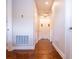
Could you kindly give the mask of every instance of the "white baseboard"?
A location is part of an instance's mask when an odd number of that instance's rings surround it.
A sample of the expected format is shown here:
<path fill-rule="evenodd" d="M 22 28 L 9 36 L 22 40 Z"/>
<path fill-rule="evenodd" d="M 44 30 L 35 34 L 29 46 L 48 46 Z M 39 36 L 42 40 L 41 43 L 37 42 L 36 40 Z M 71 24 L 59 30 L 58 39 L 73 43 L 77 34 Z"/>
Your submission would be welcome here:
<path fill-rule="evenodd" d="M 64 53 L 53 43 L 52 43 L 55 48 L 59 54 L 60 54 L 63 59 L 65 59 Z"/>
<path fill-rule="evenodd" d="M 33 44 L 32 46 L 17 46 L 13 47 L 13 50 L 25 50 L 28 49 L 26 50 L 30 49 L 34 49 L 34 48 Z"/>
<path fill-rule="evenodd" d="M 8 51 L 19 50 L 25 50 L 28 49 L 26 50 L 30 49 L 34 49 L 34 46 L 14 46 L 16 47 L 8 48 L 7 49 Z"/>
<path fill-rule="evenodd" d="M 13 48 L 9 48 L 6 50 L 10 51 L 13 51 Z"/>

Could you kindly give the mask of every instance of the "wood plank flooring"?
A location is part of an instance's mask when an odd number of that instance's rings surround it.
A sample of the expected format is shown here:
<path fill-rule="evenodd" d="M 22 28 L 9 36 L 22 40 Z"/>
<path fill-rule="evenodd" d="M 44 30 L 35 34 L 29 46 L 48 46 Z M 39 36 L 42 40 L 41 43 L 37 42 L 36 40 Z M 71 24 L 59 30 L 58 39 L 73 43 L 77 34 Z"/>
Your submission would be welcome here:
<path fill-rule="evenodd" d="M 34 59 L 34 50 L 15 50 L 13 51 L 8 51 L 6 55 L 6 58 L 9 59 Z M 52 52 L 53 56 L 52 54 L 53 58 L 54 59 L 63 59 L 61 57 L 55 49 L 53 49 L 53 54 Z M 53 48 L 54 48 L 54 47 L 53 46 Z M 40 56 L 40 58 L 41 58 L 41 57 Z"/>
<path fill-rule="evenodd" d="M 17 50 L 11 51 L 7 51 L 6 56 L 7 59 L 62 59 L 58 52 L 56 50 L 52 44 L 52 52 L 49 53 L 51 54 L 44 54 L 46 53 L 42 54 L 41 53 L 42 53 L 44 52 L 40 52 L 40 54 L 36 53 L 38 54 L 36 54 L 35 50 L 36 51 L 36 49 L 34 50 Z M 50 50 L 49 49 L 49 51 L 50 51 Z"/>
<path fill-rule="evenodd" d="M 35 59 L 62 59 L 58 53 L 55 49 L 51 42 L 49 41 L 51 40 L 46 39 L 43 39 L 39 40 L 37 44 L 35 46 Z"/>
<path fill-rule="evenodd" d="M 34 59 L 34 51 L 32 50 L 16 50 L 14 51 L 8 51 L 6 55 L 6 59 Z M 53 58 L 54 59 L 63 59 L 61 57 L 55 49 L 54 49 L 52 54 Z M 41 59 L 42 59 L 42 58 L 41 57 Z"/>

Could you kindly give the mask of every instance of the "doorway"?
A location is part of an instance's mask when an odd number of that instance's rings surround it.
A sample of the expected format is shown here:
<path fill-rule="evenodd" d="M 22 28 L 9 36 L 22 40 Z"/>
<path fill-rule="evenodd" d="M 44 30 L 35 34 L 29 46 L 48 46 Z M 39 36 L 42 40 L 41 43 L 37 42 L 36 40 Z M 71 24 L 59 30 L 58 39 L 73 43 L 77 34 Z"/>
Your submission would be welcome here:
<path fill-rule="evenodd" d="M 50 41 L 50 32 L 51 24 L 50 17 L 48 16 L 40 16 L 39 19 L 39 39 L 49 39 Z"/>

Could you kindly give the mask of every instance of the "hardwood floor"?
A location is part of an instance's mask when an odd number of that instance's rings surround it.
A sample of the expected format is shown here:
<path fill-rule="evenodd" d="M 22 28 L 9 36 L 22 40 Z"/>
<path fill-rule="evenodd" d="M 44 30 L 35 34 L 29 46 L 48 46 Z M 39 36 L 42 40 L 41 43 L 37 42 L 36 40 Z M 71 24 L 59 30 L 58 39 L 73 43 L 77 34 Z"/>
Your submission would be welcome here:
<path fill-rule="evenodd" d="M 34 51 L 32 50 L 15 50 L 14 52 L 16 56 L 16 59 L 35 59 L 33 58 L 34 54 Z"/>
<path fill-rule="evenodd" d="M 13 51 L 8 51 L 6 55 L 6 58 L 9 59 L 34 59 L 34 50 L 15 50 Z"/>
<path fill-rule="evenodd" d="M 14 50 L 14 51 L 7 51 L 6 57 L 7 59 L 62 59 L 61 57 L 55 49 L 53 45 L 51 46 L 51 44 L 48 42 L 49 44 L 46 43 L 47 43 L 42 41 L 41 44 L 38 44 L 36 45 L 35 50 Z M 50 46 L 51 46 L 51 47 Z M 41 49 L 41 50 L 40 50 Z"/>
<path fill-rule="evenodd" d="M 55 49 L 51 42 L 47 39 L 42 39 L 40 40 L 39 40 L 35 47 L 35 59 L 63 59 L 61 57 Z"/>
<path fill-rule="evenodd" d="M 16 59 L 16 57 L 15 53 L 12 52 L 14 51 L 8 51 L 7 49 L 6 54 L 6 59 Z"/>
<path fill-rule="evenodd" d="M 9 59 L 35 59 L 34 56 L 34 51 L 32 50 L 16 50 L 14 51 L 8 51 L 6 55 L 6 58 Z M 63 59 L 61 57 L 55 49 L 53 49 L 53 51 L 52 55 L 49 54 L 47 58 L 47 55 L 43 55 L 46 57 L 44 58 L 41 57 L 41 55 L 43 54 L 39 55 L 38 54 L 37 57 L 38 59 L 43 59 L 47 59 L 49 57 L 53 57 L 53 59 Z M 39 56 L 40 58 L 38 58 L 38 57 Z"/>

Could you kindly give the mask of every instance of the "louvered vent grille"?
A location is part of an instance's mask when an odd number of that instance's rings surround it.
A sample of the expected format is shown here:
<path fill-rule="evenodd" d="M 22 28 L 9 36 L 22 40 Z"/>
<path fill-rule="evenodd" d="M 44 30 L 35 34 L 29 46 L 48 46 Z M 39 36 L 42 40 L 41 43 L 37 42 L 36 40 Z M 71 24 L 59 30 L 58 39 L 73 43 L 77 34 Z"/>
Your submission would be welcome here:
<path fill-rule="evenodd" d="M 16 38 L 16 45 L 28 45 L 29 41 L 29 37 L 24 35 L 17 35 Z"/>

